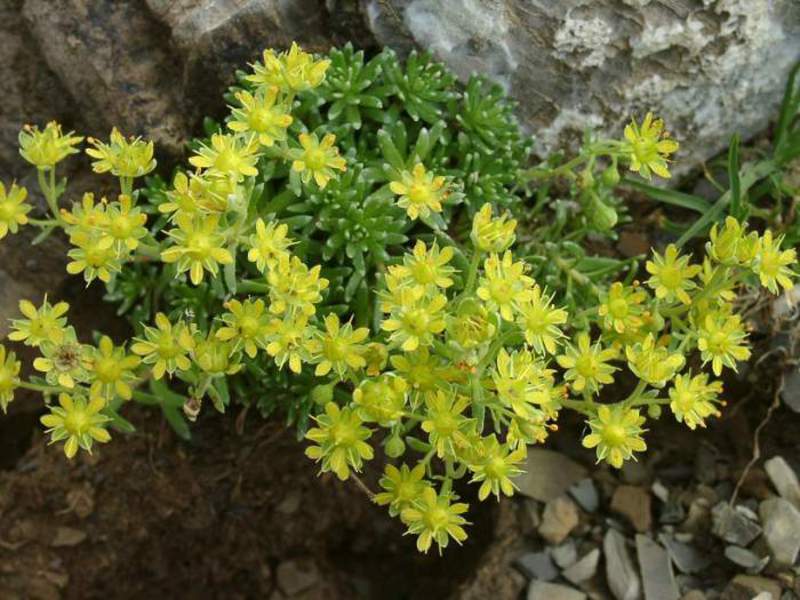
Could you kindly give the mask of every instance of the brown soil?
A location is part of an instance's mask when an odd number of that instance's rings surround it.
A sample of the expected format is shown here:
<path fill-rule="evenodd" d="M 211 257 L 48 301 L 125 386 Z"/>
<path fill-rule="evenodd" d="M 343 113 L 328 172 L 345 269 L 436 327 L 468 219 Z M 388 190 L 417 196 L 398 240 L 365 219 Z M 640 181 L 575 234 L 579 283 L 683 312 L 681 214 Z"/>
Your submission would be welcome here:
<path fill-rule="evenodd" d="M 14 420 L 3 422 L 3 440 L 11 439 L 0 458 L 7 470 L 0 472 L 0 598 L 284 598 L 278 591 L 276 567 L 289 559 L 303 571 L 318 570 L 318 583 L 295 598 L 419 598 L 446 597 L 474 572 L 491 534 L 493 515 L 489 512 L 470 515 L 475 523 L 470 540 L 463 548 L 449 549 L 444 558 L 418 555 L 411 537 L 403 537 L 401 525 L 388 517 L 382 508 L 372 505 L 357 486 L 328 476 L 316 477 L 316 466 L 307 459 L 292 432 L 276 423 L 250 419 L 239 435 L 234 417 L 210 415 L 195 426 L 192 444 L 179 442 L 154 411 L 131 409 L 139 433 L 124 437 L 119 433 L 113 442 L 68 464 L 58 448 L 47 447 L 31 413 L 18 412 Z M 32 435 L 32 446 L 20 457 L 19 451 L 26 438 Z"/>

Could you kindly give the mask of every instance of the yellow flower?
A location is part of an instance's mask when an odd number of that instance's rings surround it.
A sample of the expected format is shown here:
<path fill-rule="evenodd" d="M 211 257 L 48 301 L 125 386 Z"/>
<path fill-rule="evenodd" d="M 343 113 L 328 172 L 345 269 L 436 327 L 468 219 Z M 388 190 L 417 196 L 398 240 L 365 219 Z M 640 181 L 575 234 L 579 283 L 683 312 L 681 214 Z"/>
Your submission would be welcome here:
<path fill-rule="evenodd" d="M 257 140 L 248 136 L 237 136 L 221 134 L 212 134 L 211 139 L 211 145 L 202 144 L 196 155 L 189 158 L 189 163 L 198 168 L 211 170 L 212 175 L 230 176 L 238 180 L 245 176 L 254 176 L 258 174 L 256 166 L 259 157 Z"/>
<path fill-rule="evenodd" d="M 411 172 L 403 171 L 400 175 L 400 179 L 389 183 L 392 192 L 400 197 L 397 203 L 399 207 L 405 209 L 410 219 L 426 218 L 433 212 L 438 213 L 443 211 L 442 203 L 448 198 L 449 192 L 445 185 L 445 177 L 435 175 L 427 171 L 422 163 L 416 163 Z"/>
<path fill-rule="evenodd" d="M 225 326 L 221 327 L 216 333 L 217 338 L 224 341 L 233 340 L 235 350 L 242 346 L 246 354 L 251 358 L 255 358 L 258 347 L 266 348 L 266 340 L 271 331 L 271 317 L 266 311 L 266 306 L 262 299 L 241 301 L 233 299 L 228 301 L 225 305 L 229 312 L 223 314 L 221 318 Z"/>
<path fill-rule="evenodd" d="M 12 183 L 10 189 L 6 190 L 6 187 L 0 181 L 0 241 L 4 238 L 9 231 L 13 234 L 17 233 L 19 229 L 19 225 L 24 225 L 28 223 L 28 219 L 27 214 L 32 210 L 32 206 L 25 202 L 27 195 L 27 188 L 16 186 L 16 183 Z"/>
<path fill-rule="evenodd" d="M 321 469 L 322 473 L 330 471 L 334 472 L 340 480 L 345 480 L 349 477 L 351 469 L 357 472 L 361 470 L 364 460 L 371 460 L 374 455 L 373 448 L 365 442 L 371 435 L 371 430 L 365 427 L 356 412 L 348 408 L 340 408 L 332 402 L 326 405 L 324 413 L 315 418 L 318 426 L 307 431 L 306 438 L 317 444 L 306 449 L 306 455 L 313 460 L 322 462 Z"/>
<path fill-rule="evenodd" d="M 308 352 L 307 348 L 310 331 L 306 316 L 302 314 L 297 317 L 289 317 L 282 320 L 274 319 L 271 324 L 271 331 L 266 349 L 268 354 L 274 358 L 277 366 L 282 369 L 284 365 L 288 363 L 290 370 L 298 375 L 301 371 L 303 362 L 308 362 Z"/>
<path fill-rule="evenodd" d="M 391 266 L 389 270 L 390 275 L 402 279 L 409 280 L 412 284 L 420 287 L 424 290 L 431 286 L 445 289 L 453 285 L 452 275 L 457 271 L 448 264 L 454 256 L 454 251 L 452 247 L 445 247 L 440 250 L 435 241 L 429 250 L 423 241 L 419 240 L 415 244 L 412 253 L 406 253 L 403 258 L 403 264 Z"/>
<path fill-rule="evenodd" d="M 677 421 L 685 423 L 693 431 L 698 425 L 705 428 L 705 419 L 711 416 L 721 416 L 716 406 L 719 401 L 718 396 L 722 391 L 722 383 L 718 381 L 708 382 L 708 375 L 704 373 L 693 377 L 689 375 L 678 375 L 675 379 L 673 387 L 669 390 L 670 407 Z"/>
<path fill-rule="evenodd" d="M 192 353 L 195 364 L 204 372 L 213 377 L 219 377 L 236 374 L 244 367 L 239 361 L 240 355 L 232 343 L 221 340 L 217 337 L 216 332 L 210 331 L 207 337 L 196 341 Z"/>
<path fill-rule="evenodd" d="M 447 304 L 447 298 L 443 295 L 438 293 L 430 297 L 420 292 L 419 288 L 403 288 L 399 293 L 400 302 L 391 313 L 389 318 L 384 320 L 381 326 L 383 330 L 390 332 L 390 341 L 399 345 L 404 352 L 414 352 L 421 346 L 428 346 L 432 344 L 435 335 L 441 333 L 445 328 L 446 322 L 441 313 Z"/>
<path fill-rule="evenodd" d="M 426 399 L 426 418 L 421 425 L 422 430 L 428 433 L 428 441 L 438 457 L 452 459 L 456 458 L 458 451 L 468 445 L 467 432 L 474 422 L 462 414 L 471 403 L 469 398 L 453 392 L 446 392 L 438 391 Z"/>
<path fill-rule="evenodd" d="M 251 75 L 246 76 L 246 80 L 259 86 L 276 87 L 291 92 L 300 92 L 317 87 L 324 81 L 325 75 L 331 61 L 326 59 L 315 60 L 312 55 L 301 50 L 294 41 L 289 51 L 279 54 L 270 49 L 265 49 L 263 53 L 263 62 L 251 65 L 254 71 Z"/>
<path fill-rule="evenodd" d="M 366 365 L 366 361 L 363 356 L 365 348 L 361 343 L 369 336 L 369 328 L 359 328 L 354 330 L 351 323 L 340 325 L 338 315 L 330 314 L 324 318 L 325 332 L 321 332 L 312 342 L 310 346 L 313 357 L 311 361 L 318 362 L 315 372 L 316 376 L 326 376 L 332 369 L 340 379 L 344 378 L 349 369 L 356 370 L 363 369 Z"/>
<path fill-rule="evenodd" d="M 493 433 L 488 438 L 484 439 L 476 451 L 475 455 L 468 465 L 473 474 L 471 483 L 482 482 L 477 496 L 482 502 L 492 493 L 499 499 L 501 492 L 507 496 L 512 496 L 516 487 L 513 482 L 514 478 L 523 472 L 517 465 L 525 459 L 527 451 L 524 445 L 512 450 L 505 444 L 500 444 Z"/>
<path fill-rule="evenodd" d="M 37 126 L 25 125 L 19 135 L 20 154 L 27 161 L 42 170 L 52 169 L 56 164 L 68 156 L 79 152 L 75 147 L 83 141 L 83 137 L 73 136 L 74 132 L 62 133 L 61 125 L 52 120 L 46 126 L 44 130 L 40 131 Z"/>
<path fill-rule="evenodd" d="M 334 145 L 336 138 L 333 134 L 326 134 L 320 143 L 316 134 L 301 133 L 298 138 L 303 149 L 293 149 L 290 154 L 293 158 L 292 170 L 300 174 L 302 181 L 307 184 L 313 178 L 320 189 L 324 189 L 332 177 L 336 177 L 334 170 L 346 171 L 346 162 L 344 158 L 340 157 L 338 148 Z"/>
<path fill-rule="evenodd" d="M 390 363 L 397 373 L 407 381 L 410 387 L 412 405 L 417 406 L 421 400 L 435 392 L 439 386 L 445 386 L 456 379 L 458 371 L 437 354 L 432 354 L 427 347 L 419 347 L 416 351 L 401 355 L 390 356 Z"/>
<path fill-rule="evenodd" d="M 83 231 L 79 231 L 71 235 L 70 240 L 75 247 L 69 250 L 68 256 L 73 260 L 67 264 L 66 271 L 74 276 L 83 272 L 85 280 L 89 285 L 96 277 L 105 283 L 110 282 L 112 274 L 121 271 L 121 262 L 113 245 L 113 238 Z"/>
<path fill-rule="evenodd" d="M 279 257 L 276 266 L 267 273 L 267 281 L 270 287 L 270 313 L 281 315 L 285 313 L 294 314 L 299 314 L 309 317 L 315 314 L 316 310 L 315 304 L 319 303 L 322 299 L 322 291 L 327 289 L 329 283 L 327 279 L 320 277 L 321 268 L 318 264 L 310 269 L 299 257 L 286 254 Z"/>
<path fill-rule="evenodd" d="M 657 346 L 653 334 L 648 334 L 644 341 L 626 348 L 626 355 L 631 371 L 643 381 L 657 388 L 662 388 L 683 366 L 685 362 L 684 356 L 679 353 L 670 353 L 664 346 Z"/>
<path fill-rule="evenodd" d="M 447 317 L 447 331 L 448 339 L 454 341 L 464 349 L 470 349 L 479 346 L 493 337 L 497 331 L 496 321 L 483 304 L 472 297 L 468 297 L 459 302 L 456 309 L 450 311 Z"/>
<path fill-rule="evenodd" d="M 21 368 L 21 362 L 16 360 L 16 355 L 12 352 L 8 352 L 4 346 L 0 343 L 0 406 L 5 414 L 7 408 L 14 396 L 14 391 L 18 386 L 20 382 L 19 375 Z"/>
<path fill-rule="evenodd" d="M 706 251 L 714 260 L 726 264 L 735 264 L 739 262 L 739 258 L 737 250 L 739 244 L 745 237 L 745 228 L 732 216 L 726 217 L 724 226 L 720 229 L 716 223 L 712 227 L 709 234 L 710 241 L 706 243 Z"/>
<path fill-rule="evenodd" d="M 511 251 L 506 251 L 502 257 L 493 253 L 484 261 L 484 272 L 485 276 L 481 278 L 476 293 L 478 297 L 486 303 L 489 310 L 498 310 L 502 318 L 507 321 L 514 321 L 514 309 L 519 307 L 520 303 L 534 284 L 533 280 L 529 277 L 524 275 L 527 265 L 524 261 L 513 262 L 513 257 Z"/>
<path fill-rule="evenodd" d="M 358 414 L 363 420 L 376 422 L 383 427 L 390 427 L 400 422 L 407 404 L 408 384 L 403 378 L 394 374 L 385 374 L 375 378 L 363 380 L 353 393 L 353 400 L 358 408 Z"/>
<path fill-rule="evenodd" d="M 746 344 L 747 335 L 744 330 L 739 315 L 708 314 L 698 330 L 698 348 L 701 352 L 701 357 L 704 363 L 711 362 L 713 373 L 719 377 L 724 366 L 737 371 L 737 361 L 743 361 L 748 359 L 751 353 Z"/>
<path fill-rule="evenodd" d="M 260 217 L 256 222 L 256 233 L 250 236 L 249 241 L 250 248 L 247 255 L 249 261 L 255 263 L 258 269 L 263 272 L 275 265 L 280 258 L 288 254 L 288 250 L 294 243 L 292 239 L 287 237 L 288 225 L 271 222 L 267 225 Z"/>
<path fill-rule="evenodd" d="M 235 96 L 241 107 L 232 108 L 231 119 L 228 123 L 228 127 L 235 132 L 240 133 L 251 132 L 256 135 L 258 141 L 262 146 L 269 147 L 273 146 L 276 141 L 284 141 L 288 138 L 286 130 L 291 124 L 293 119 L 284 107 L 275 103 L 279 89 L 273 85 L 265 90 L 260 90 L 254 95 L 246 91 L 237 92 Z"/>
<path fill-rule="evenodd" d="M 105 426 L 111 420 L 101 412 L 105 406 L 105 402 L 102 398 L 94 397 L 88 402 L 81 396 L 72 396 L 62 393 L 59 397 L 59 405 L 50 407 L 50 413 L 41 417 L 41 423 L 47 428 L 46 433 L 50 434 L 51 439 L 50 443 L 66 440 L 64 452 L 68 459 L 72 459 L 80 447 L 90 453 L 94 442 L 107 443 L 111 438 Z"/>
<path fill-rule="evenodd" d="M 104 173 L 109 172 L 116 177 L 134 178 L 143 176 L 151 172 L 157 166 L 154 157 L 154 145 L 152 141 L 146 142 L 139 137 L 126 139 L 115 126 L 111 131 L 109 143 L 105 143 L 93 138 L 88 138 L 88 142 L 95 147 L 86 149 L 86 154 L 96 159 L 91 165 L 95 173 Z"/>
<path fill-rule="evenodd" d="M 448 545 L 450 537 L 459 544 L 468 537 L 462 526 L 468 523 L 461 515 L 468 511 L 468 505 L 464 503 L 452 503 L 450 495 L 446 494 L 437 495 L 436 491 L 431 487 L 425 487 L 418 498 L 414 502 L 412 507 L 403 509 L 401 513 L 401 518 L 408 526 L 408 534 L 418 535 L 417 542 L 417 547 L 419 551 L 427 553 L 433 543 L 437 544 L 440 553 Z"/>
<path fill-rule="evenodd" d="M 492 218 L 492 205 L 486 202 L 474 216 L 471 233 L 471 240 L 476 249 L 485 252 L 501 253 L 508 249 L 515 242 L 515 229 L 518 222 L 514 219 L 510 219 L 510 214 L 507 212 L 496 218 Z"/>
<path fill-rule="evenodd" d="M 588 332 L 582 332 L 577 335 L 577 345 L 570 344 L 567 348 L 566 353 L 558 356 L 556 360 L 561 367 L 567 370 L 564 376 L 566 381 L 571 381 L 572 388 L 578 392 L 586 391 L 592 393 L 598 391 L 602 385 L 614 382 L 612 374 L 617 368 L 606 363 L 617 358 L 617 351 L 612 348 L 604 349 L 599 341 L 592 346 Z"/>
<path fill-rule="evenodd" d="M 71 236 L 77 232 L 92 233 L 99 229 L 104 229 L 108 226 L 107 203 L 105 197 L 96 205 L 94 194 L 88 192 L 83 194 L 81 202 L 73 204 L 71 211 L 61 210 L 61 215 L 64 221 L 68 224 L 67 233 Z"/>
<path fill-rule="evenodd" d="M 106 212 L 107 224 L 104 230 L 104 235 L 112 240 L 116 251 L 121 254 L 133 251 L 139 246 L 139 241 L 147 235 L 147 230 L 144 226 L 147 220 L 147 215 L 139 208 L 134 206 L 131 196 L 125 195 L 120 195 L 118 201 L 110 204 Z"/>
<path fill-rule="evenodd" d="M 663 257 L 653 250 L 653 261 L 647 261 L 646 270 L 652 275 L 647 283 L 655 292 L 656 298 L 671 301 L 676 299 L 685 304 L 690 304 L 691 300 L 687 292 L 697 287 L 693 279 L 703 268 L 699 265 L 689 265 L 689 256 L 679 256 L 678 248 L 674 244 L 670 244 L 667 248 Z"/>
<path fill-rule="evenodd" d="M 25 345 L 37 347 L 44 342 L 60 343 L 64 339 L 67 320 L 64 316 L 70 307 L 66 302 L 60 302 L 53 306 L 49 305 L 46 295 L 42 305 L 38 310 L 29 300 L 21 300 L 19 304 L 20 311 L 26 319 L 11 320 L 12 331 L 7 338 L 12 341 L 23 341 Z"/>
<path fill-rule="evenodd" d="M 792 278 L 795 274 L 789 267 L 797 262 L 797 250 L 793 248 L 781 251 L 782 235 L 773 240 L 772 232 L 768 229 L 761 238 L 753 267 L 754 272 L 759 276 L 761 284 L 774 294 L 779 294 L 779 286 L 786 290 L 790 290 L 793 286 Z"/>
<path fill-rule="evenodd" d="M 641 427 L 645 420 L 636 409 L 630 409 L 620 405 L 609 406 L 601 405 L 598 409 L 597 417 L 588 422 L 592 432 L 583 438 L 582 443 L 585 448 L 596 448 L 598 462 L 604 460 L 616 468 L 621 468 L 624 462 L 632 457 L 634 452 L 641 452 L 646 450 L 646 445 L 641 435 L 646 431 Z"/>
<path fill-rule="evenodd" d="M 498 397 L 504 406 L 511 408 L 515 414 L 526 419 L 543 420 L 543 414 L 537 405 L 544 399 L 549 400 L 547 389 L 552 372 L 546 368 L 527 350 L 516 351 L 509 354 L 505 348 L 501 348 L 497 355 L 496 366 L 491 376 Z"/>
<path fill-rule="evenodd" d="M 610 287 L 598 309 L 598 314 L 602 319 L 602 323 L 605 329 L 612 330 L 619 334 L 632 333 L 639 329 L 644 324 L 642 302 L 647 299 L 647 294 L 642 290 L 635 287 L 626 287 L 622 282 L 614 282 Z"/>
<path fill-rule="evenodd" d="M 89 380 L 87 348 L 78 342 L 73 328 L 69 327 L 65 331 L 63 338 L 60 342 L 56 343 L 45 341 L 39 346 L 42 356 L 35 359 L 33 365 L 36 370 L 45 373 L 45 378 L 50 385 L 72 389 L 78 383 L 84 383 Z"/>
<path fill-rule="evenodd" d="M 178 369 L 185 371 L 191 367 L 191 362 L 188 357 L 189 352 L 193 349 L 195 343 L 189 327 L 183 323 L 173 325 L 163 313 L 158 313 L 155 317 L 156 327 L 144 326 L 144 338 L 137 338 L 131 349 L 136 354 L 142 357 L 143 364 L 152 366 L 153 377 L 157 380 L 162 378 L 166 372 L 171 375 Z"/>
<path fill-rule="evenodd" d="M 199 285 L 203 280 L 204 271 L 208 271 L 213 276 L 217 275 L 220 264 L 224 265 L 232 263 L 234 259 L 230 252 L 222 247 L 225 243 L 225 237 L 218 229 L 219 217 L 215 215 L 193 217 L 186 214 L 180 214 L 174 219 L 179 228 L 170 230 L 168 234 L 175 244 L 161 253 L 162 260 L 166 263 L 177 263 L 178 274 L 189 271 L 191 282 L 195 285 Z"/>
<path fill-rule="evenodd" d="M 534 285 L 532 289 L 524 295 L 521 301 L 516 307 L 519 313 L 518 322 L 524 333 L 527 343 L 531 346 L 541 355 L 547 353 L 554 354 L 556 350 L 556 343 L 564 335 L 558 326 L 566 323 L 568 316 L 567 310 L 554 307 L 552 303 L 553 295 L 547 296 L 538 285 Z"/>
<path fill-rule="evenodd" d="M 653 114 L 648 112 L 640 126 L 634 120 L 624 128 L 624 136 L 627 143 L 622 142 L 622 149 L 628 156 L 631 171 L 638 172 L 646 179 L 651 179 L 651 171 L 660 177 L 669 178 L 668 161 L 669 155 L 677 151 L 679 147 L 678 142 L 672 140 L 664 130 L 664 124 L 662 120 L 653 118 Z"/>
<path fill-rule="evenodd" d="M 384 491 L 375 495 L 375 502 L 380 505 L 389 505 L 389 516 L 397 516 L 403 510 L 412 506 L 413 502 L 421 495 L 423 490 L 430 485 L 425 480 L 425 465 L 420 463 L 410 470 L 404 463 L 399 469 L 393 465 L 387 463 L 383 475 L 378 483 Z"/>
<path fill-rule="evenodd" d="M 141 361 L 138 357 L 127 354 L 124 347 L 116 347 L 108 336 L 103 336 L 89 359 L 90 370 L 94 379 L 91 388 L 92 396 L 99 396 L 111 400 L 115 395 L 124 400 L 130 400 L 132 396 L 132 389 L 130 383 L 136 379 L 135 370 L 139 365 Z"/>

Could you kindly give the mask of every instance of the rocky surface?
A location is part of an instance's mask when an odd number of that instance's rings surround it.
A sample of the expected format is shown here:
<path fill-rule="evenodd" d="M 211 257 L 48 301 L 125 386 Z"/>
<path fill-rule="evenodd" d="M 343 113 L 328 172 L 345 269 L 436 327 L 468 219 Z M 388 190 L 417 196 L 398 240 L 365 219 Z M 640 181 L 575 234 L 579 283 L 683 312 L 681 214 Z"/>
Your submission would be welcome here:
<path fill-rule="evenodd" d="M 735 129 L 748 136 L 763 128 L 778 106 L 788 70 L 800 56 L 800 5 L 794 0 L 564 0 L 363 0 L 379 43 L 409 48 L 413 43 L 431 49 L 463 77 L 474 71 L 490 74 L 521 101 L 520 115 L 536 134 L 540 149 L 553 149 L 588 126 L 618 129 L 631 113 L 641 114 L 651 108 L 663 115 L 682 144 L 682 159 L 690 163 L 723 149 Z"/>

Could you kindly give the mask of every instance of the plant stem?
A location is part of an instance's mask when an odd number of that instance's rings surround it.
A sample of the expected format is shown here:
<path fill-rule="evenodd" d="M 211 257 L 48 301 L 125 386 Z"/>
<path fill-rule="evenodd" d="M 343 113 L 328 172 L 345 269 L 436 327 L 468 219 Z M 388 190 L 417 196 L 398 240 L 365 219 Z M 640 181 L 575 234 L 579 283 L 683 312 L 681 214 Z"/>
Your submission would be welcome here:
<path fill-rule="evenodd" d="M 43 393 L 52 394 L 59 393 L 65 390 L 59 386 L 53 386 L 41 384 L 37 384 L 28 382 L 19 382 L 18 387 L 22 389 L 26 389 Z"/>

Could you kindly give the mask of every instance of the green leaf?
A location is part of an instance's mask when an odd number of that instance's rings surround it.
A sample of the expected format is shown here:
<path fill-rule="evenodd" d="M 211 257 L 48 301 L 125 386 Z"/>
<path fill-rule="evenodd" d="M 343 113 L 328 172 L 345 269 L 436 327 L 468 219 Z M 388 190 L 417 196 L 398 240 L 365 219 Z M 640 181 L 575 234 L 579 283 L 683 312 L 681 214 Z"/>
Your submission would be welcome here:
<path fill-rule="evenodd" d="M 731 215 L 740 220 L 746 218 L 747 208 L 743 199 L 741 190 L 739 152 L 740 139 L 738 134 L 734 134 L 731 139 L 728 156 L 728 168 L 731 209 L 730 209 Z"/>
<path fill-rule="evenodd" d="M 191 433 L 190 428 L 181 410 L 174 408 L 174 407 L 163 404 L 162 409 L 165 418 L 177 435 L 181 438 L 187 441 L 191 440 Z"/>
<path fill-rule="evenodd" d="M 775 134 L 775 142 L 774 146 L 775 150 L 774 156 L 779 163 L 784 162 L 785 151 L 787 150 L 787 144 L 793 121 L 800 111 L 800 83 L 798 83 L 798 72 L 800 72 L 800 60 L 793 68 L 790 74 L 785 90 Z"/>
<path fill-rule="evenodd" d="M 622 180 L 622 184 L 645 194 L 652 199 L 669 205 L 676 206 L 693 210 L 702 214 L 709 210 L 711 204 L 706 200 L 700 197 L 684 193 L 669 189 L 661 188 L 648 184 L 640 180 L 626 177 Z"/>

